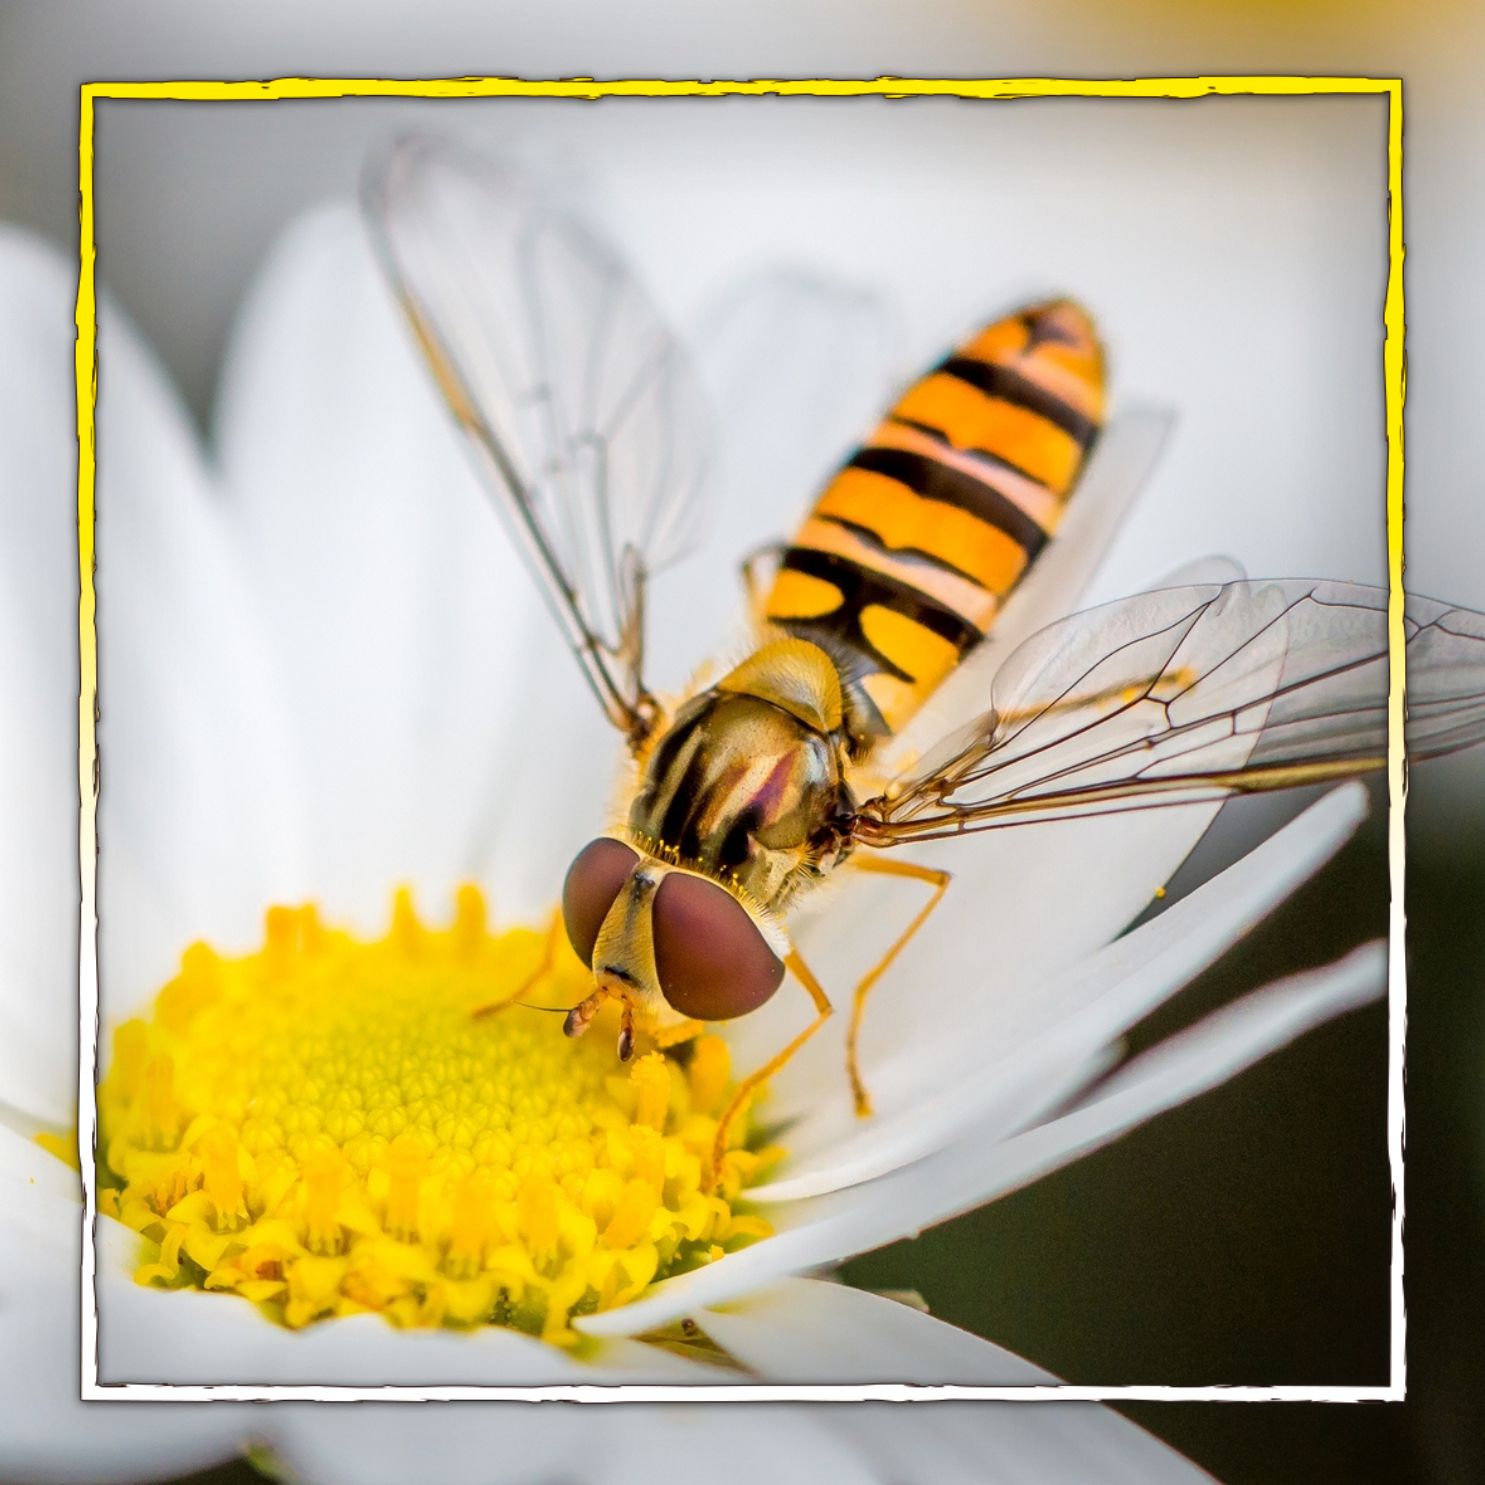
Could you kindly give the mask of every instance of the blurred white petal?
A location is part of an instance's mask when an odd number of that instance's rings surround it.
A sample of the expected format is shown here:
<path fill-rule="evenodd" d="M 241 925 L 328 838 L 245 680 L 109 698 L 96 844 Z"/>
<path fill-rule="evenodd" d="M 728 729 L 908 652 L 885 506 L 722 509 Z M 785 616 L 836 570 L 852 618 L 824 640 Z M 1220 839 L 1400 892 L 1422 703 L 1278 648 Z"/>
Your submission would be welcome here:
<path fill-rule="evenodd" d="M 8 1202 L 0 1226 L 0 1313 L 3 1317 L 7 1383 L 0 1391 L 0 1478 L 38 1484 L 101 1485 L 190 1472 L 232 1456 L 253 1431 L 254 1416 L 246 1405 L 84 1404 L 79 1400 L 80 1348 L 80 1205 L 59 1202 L 46 1209 L 33 1203 L 32 1214 L 51 1213 L 43 1228 L 16 1222 Z"/>
<path fill-rule="evenodd" d="M 397 1485 L 416 1477 L 436 1451 L 440 1485 L 548 1485 L 552 1481 L 581 1480 L 586 1485 L 653 1485 L 659 1456 L 683 1468 L 700 1468 L 719 1485 L 765 1480 L 778 1485 L 993 1485 L 1194 1485 L 1211 1477 L 1117 1414 L 1096 1404 L 937 1403 L 925 1404 L 858 1403 L 849 1405 L 765 1404 L 506 1405 L 409 1409 L 362 1405 L 354 1410 L 294 1404 L 275 1409 L 280 1444 L 274 1451 L 302 1485 Z"/>
<path fill-rule="evenodd" d="M 274 1405 L 272 1454 L 288 1478 L 305 1485 L 405 1485 L 436 1468 L 439 1485 L 486 1485 L 494 1479 L 508 1485 L 545 1485 L 549 1481 L 581 1479 L 599 1485 L 615 1454 L 641 1445 L 652 1450 L 662 1425 L 627 1412 L 628 1421 L 603 1416 L 625 1410 L 569 1404 L 517 1404 L 328 1405 L 322 1403 Z"/>
<path fill-rule="evenodd" d="M 303 889 L 285 707 L 240 565 L 240 554 L 223 523 L 219 499 L 184 413 L 154 360 L 106 299 L 100 309 L 97 508 L 101 795 L 99 809 L 100 990 L 105 1016 L 120 1016 L 147 997 L 172 973 L 180 949 L 199 936 L 227 945 L 243 945 L 257 938 L 264 904 Z"/>
<path fill-rule="evenodd" d="M 0 403 L 6 434 L 0 438 L 0 516 L 6 535 L 0 542 L 0 692 L 7 716 L 0 730 L 0 1103 L 29 1118 L 63 1129 L 71 1122 L 76 1090 L 77 999 L 76 995 L 78 758 L 77 753 L 77 570 L 75 482 L 76 449 L 70 345 L 65 334 L 72 317 L 76 268 L 23 233 L 4 227 L 0 235 Z"/>
<path fill-rule="evenodd" d="M 859 1446 L 869 1451 L 885 1478 L 895 1481 L 921 1480 L 922 1485 L 1149 1485 L 1197 1485 L 1213 1477 L 1108 1407 L 1085 1403 L 962 1402 L 909 1405 L 911 1427 L 900 1421 L 905 1405 L 845 1410 L 863 1414 L 851 1430 Z M 932 1452 L 931 1470 L 923 1470 L 925 1440 Z"/>
<path fill-rule="evenodd" d="M 584 1485 L 652 1485 L 658 1468 L 704 1474 L 721 1483 L 767 1479 L 780 1485 L 808 1485 L 825 1479 L 845 1485 L 887 1485 L 869 1457 L 851 1443 L 848 1430 L 821 1427 L 806 1409 L 723 1404 L 607 1405 L 505 1403 L 477 1405 L 427 1405 L 417 1408 L 366 1407 L 304 1410 L 295 1404 L 277 1415 L 278 1454 L 294 1479 L 306 1485 L 399 1485 L 424 1476 L 435 1457 L 440 1485 L 545 1485 L 558 1481 L 582 1481 Z M 922 1485 L 939 1485 L 936 1475 L 922 1475 Z"/>
<path fill-rule="evenodd" d="M 77 1205 L 80 1219 L 80 1183 L 77 1173 L 32 1140 L 0 1123 L 0 1177 L 41 1198 L 69 1201 Z M 10 1214 L 9 1204 L 0 1207 L 0 1213 Z"/>

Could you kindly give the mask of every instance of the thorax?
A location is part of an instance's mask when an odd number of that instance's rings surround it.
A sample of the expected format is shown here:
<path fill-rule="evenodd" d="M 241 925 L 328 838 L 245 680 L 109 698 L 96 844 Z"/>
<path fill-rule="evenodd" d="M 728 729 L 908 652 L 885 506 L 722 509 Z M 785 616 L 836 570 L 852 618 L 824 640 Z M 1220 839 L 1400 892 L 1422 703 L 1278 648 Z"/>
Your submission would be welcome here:
<path fill-rule="evenodd" d="M 766 646 L 711 688 L 684 704 L 649 756 L 628 820 L 630 830 L 665 856 L 739 886 L 761 906 L 776 908 L 833 859 L 841 838 L 836 826 L 851 806 L 844 778 L 838 677 L 828 657 L 813 646 L 792 639 Z"/>

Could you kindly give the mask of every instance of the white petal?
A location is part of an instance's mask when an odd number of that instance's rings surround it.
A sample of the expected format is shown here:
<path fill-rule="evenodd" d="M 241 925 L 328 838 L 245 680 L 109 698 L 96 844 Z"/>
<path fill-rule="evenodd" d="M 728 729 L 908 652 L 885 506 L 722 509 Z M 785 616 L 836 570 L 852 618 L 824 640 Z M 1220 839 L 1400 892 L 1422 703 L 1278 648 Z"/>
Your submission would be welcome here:
<path fill-rule="evenodd" d="M 1165 1041 L 1119 1069 L 1068 1117 L 1075 1118 L 1081 1110 L 1123 1111 L 1132 1104 L 1145 1103 L 1154 1111 L 1170 1107 L 1233 1076 L 1267 1054 L 1335 1016 L 1378 1000 L 1387 990 L 1387 949 L 1383 942 L 1363 946 L 1330 966 L 1295 975 L 1242 999 Z"/>
<path fill-rule="evenodd" d="M 1244 568 L 1234 559 L 1224 556 L 1207 556 L 1179 565 L 1150 585 L 1152 589 L 1169 588 L 1206 584 L 1221 584 L 1240 580 L 1246 576 Z"/>
<path fill-rule="evenodd" d="M 546 1485 L 550 1481 L 582 1480 L 588 1485 L 652 1485 L 658 1468 L 732 1485 L 765 1479 L 777 1485 L 1001 1485 L 1191 1485 L 1210 1478 L 1109 1409 L 1090 1404 L 858 1404 L 847 1406 L 796 1404 L 651 1404 L 629 1407 L 551 1404 L 477 1407 L 275 1406 L 271 1416 L 276 1455 L 294 1479 L 312 1485 L 396 1485 L 422 1476 L 437 1457 L 439 1485 Z"/>
<path fill-rule="evenodd" d="M 0 1100 L 22 1114 L 61 1129 L 71 1123 L 76 1096 L 77 797 L 77 672 L 76 438 L 71 369 L 76 266 L 13 228 L 0 228 L 0 515 L 6 534 L 0 542 L 0 692 L 7 718 L 0 730 Z"/>
<path fill-rule="evenodd" d="M 809 1485 L 825 1479 L 845 1485 L 875 1485 L 885 1479 L 843 1429 L 830 1429 L 803 1408 L 691 1404 L 623 1406 L 546 1403 L 439 1407 L 276 1408 L 273 1419 L 281 1457 L 293 1479 L 308 1485 L 397 1485 L 426 1476 L 430 1459 L 436 1458 L 438 1485 L 545 1485 L 557 1481 L 583 1481 L 585 1485 L 653 1485 L 658 1468 L 728 1484 L 766 1478 L 780 1485 Z"/>
<path fill-rule="evenodd" d="M 240 318 L 224 374 L 218 421 L 222 463 L 237 529 L 251 559 L 264 611 L 288 672 L 310 793 L 305 805 L 314 847 L 314 890 L 332 914 L 380 922 L 394 886 L 409 879 L 441 894 L 461 877 L 487 871 L 501 909 L 528 916 L 554 900 L 570 852 L 601 825 L 614 742 L 473 474 L 470 460 L 371 258 L 362 226 L 350 210 L 332 207 L 299 222 L 271 257 Z"/>
<path fill-rule="evenodd" d="M 248 1302 L 231 1303 L 233 1297 L 188 1290 L 162 1291 L 137 1284 L 131 1275 L 155 1250 L 135 1232 L 108 1217 L 96 1222 L 99 1376 L 102 1383 L 179 1383 L 191 1381 L 250 1381 L 266 1367 L 271 1326 Z M 223 1358 L 230 1359 L 222 1375 Z"/>
<path fill-rule="evenodd" d="M 167 1404 L 84 1404 L 80 1402 L 79 1233 L 78 1206 L 60 1203 L 44 1236 L 13 1222 L 8 1206 L 0 1226 L 0 1351 L 10 1360 L 0 1398 L 0 1479 L 96 1485 L 189 1472 L 232 1457 L 255 1432 L 262 1418 L 243 1406 L 180 1407 Z"/>
<path fill-rule="evenodd" d="M 916 1405 L 880 1405 L 836 1410 L 857 1446 L 869 1452 L 883 1478 L 895 1481 L 917 1480 L 926 1485 L 1120 1485 L 1197 1485 L 1213 1477 L 1109 1408 L 1094 1403 L 936 1402 Z"/>
<path fill-rule="evenodd" d="M 749 1192 L 750 1199 L 769 1204 L 786 1204 L 862 1184 L 953 1145 L 970 1128 L 987 1144 L 1000 1142 L 1065 1103 L 1109 1068 L 1109 1055 L 1103 1050 L 1087 1052 L 1084 1037 L 1069 1030 L 1064 1035 L 1043 1037 L 1023 1055 L 996 1056 L 981 1068 L 926 1084 L 918 1104 L 840 1129 L 838 1121 L 821 1118 L 812 1131 L 798 1137 L 806 1158 L 785 1162 L 782 1176 Z M 796 1139 L 792 1126 L 780 1136 L 780 1142 L 792 1150 Z M 833 1140 L 827 1133 L 833 1123 L 840 1131 Z"/>
<path fill-rule="evenodd" d="M 531 1385 L 572 1383 L 582 1380 L 581 1366 L 535 1338 L 507 1331 L 487 1329 L 467 1334 L 437 1331 L 401 1333 L 380 1317 L 368 1315 L 312 1326 L 299 1333 L 279 1332 L 272 1337 L 271 1370 L 263 1375 L 274 1384 L 375 1386 L 448 1384 Z"/>
<path fill-rule="evenodd" d="M 50 1197 L 80 1203 L 80 1181 L 77 1173 L 34 1141 L 0 1124 L 0 1178 Z"/>
<path fill-rule="evenodd" d="M 275 1404 L 270 1420 L 272 1454 L 285 1477 L 305 1485 L 400 1485 L 426 1477 L 435 1466 L 439 1485 L 486 1485 L 495 1479 L 515 1485 L 532 1485 L 551 1480 L 593 1478 L 580 1470 L 604 1460 L 612 1443 L 600 1436 L 617 1431 L 586 1414 L 608 1414 L 613 1409 L 549 1404 L 423 1405 L 362 1404 L 343 1406 L 322 1404 Z"/>
<path fill-rule="evenodd" d="M 258 1324 L 271 1332 L 270 1343 L 261 1350 L 271 1369 L 262 1376 L 269 1385 L 422 1386 L 504 1386 L 657 1384 L 682 1385 L 731 1380 L 730 1376 L 637 1341 L 603 1347 L 591 1360 L 580 1360 L 533 1337 L 489 1326 L 472 1332 L 398 1330 L 378 1316 L 366 1315 L 312 1325 L 295 1334 L 269 1324 L 244 1304 Z"/>
<path fill-rule="evenodd" d="M 972 1137 L 923 1161 L 859 1187 L 806 1200 L 779 1215 L 792 1224 L 774 1236 L 704 1268 L 668 1281 L 634 1305 L 579 1321 L 579 1328 L 594 1335 L 632 1334 L 734 1298 L 786 1274 L 802 1272 L 894 1241 L 1014 1190 L 1111 1141 L 1146 1120 L 1214 1086 L 1320 1022 L 1378 997 L 1385 986 L 1386 948 L 1374 944 L 1325 969 L 1293 977 L 1251 995 L 1141 1058 L 1068 1114 L 990 1147 Z"/>
<path fill-rule="evenodd" d="M 1056 1382 L 1056 1378 L 1000 1347 L 894 1300 L 835 1283 L 808 1279 L 785 1279 L 727 1309 L 702 1311 L 694 1317 L 704 1331 L 769 1383 L 862 1385 L 887 1382 L 932 1385 L 1009 1386 Z"/>
<path fill-rule="evenodd" d="M 1226 951 L 1335 853 L 1365 817 L 1369 797 L 1364 785 L 1352 784 L 1333 791 L 1241 860 L 1136 930 L 1114 941 L 1005 1013 L 987 996 L 958 1020 L 952 1044 L 911 1045 L 893 1067 L 880 1073 L 872 1089 L 882 1112 L 830 1142 L 827 1132 L 839 1122 L 834 1106 L 788 1131 L 784 1143 L 805 1154 L 792 1160 L 780 1179 L 750 1193 L 755 1200 L 779 1201 L 814 1195 L 873 1178 L 950 1144 L 972 1129 L 987 1143 L 1030 1121 L 1029 1098 L 1049 1108 L 1070 1094 L 1090 1059 Z M 888 1070 L 903 1074 L 889 1082 Z"/>
<path fill-rule="evenodd" d="M 236 946 L 255 941 L 265 903 L 301 889 L 285 712 L 212 485 L 186 417 L 155 362 L 118 311 L 105 301 L 100 312 L 98 423 L 98 554 L 101 790 L 99 812 L 100 992 L 106 1017 L 126 1014 L 172 972 L 180 950 L 197 936 Z"/>

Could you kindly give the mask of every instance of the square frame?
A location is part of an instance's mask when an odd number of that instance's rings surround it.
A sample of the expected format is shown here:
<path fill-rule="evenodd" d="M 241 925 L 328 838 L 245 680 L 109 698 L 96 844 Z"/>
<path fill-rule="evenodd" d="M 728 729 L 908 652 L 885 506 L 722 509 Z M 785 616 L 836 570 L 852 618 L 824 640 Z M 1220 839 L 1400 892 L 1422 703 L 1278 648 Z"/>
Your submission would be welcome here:
<path fill-rule="evenodd" d="M 78 1152 L 84 1199 L 80 1277 L 80 1396 L 83 1401 L 395 1400 L 561 1399 L 580 1402 L 938 1400 L 1081 1401 L 1235 1401 L 1388 1402 L 1406 1398 L 1406 1318 L 1403 1273 L 1406 975 L 1404 939 L 1405 651 L 1403 568 L 1404 406 L 1406 385 L 1402 207 L 1402 82 L 1400 78 L 1281 75 L 1211 76 L 1096 80 L 1059 78 L 702 80 L 470 77 L 414 80 L 290 77 L 259 81 L 184 80 L 83 83 L 79 93 L 79 273 L 75 320 L 76 429 L 78 438 L 80 917 L 78 1096 Z M 1327 96 L 1380 96 L 1387 100 L 1387 179 L 1388 265 L 1383 309 L 1389 672 L 1387 777 L 1389 909 L 1388 976 L 1388 1152 L 1392 1197 L 1389 1381 L 1371 1386 L 1108 1386 L 1068 1384 L 1006 1387 L 904 1385 L 738 1386 L 336 1387 L 103 1383 L 98 1379 L 96 1093 L 99 1053 L 97 861 L 98 753 L 98 655 L 95 574 L 97 324 L 94 165 L 95 104 L 100 101 L 225 101 L 326 100 L 351 97 L 448 99 L 467 98 L 751 97 L 902 98 L 940 97 L 987 102 L 1066 97 L 1192 100 L 1214 96 Z"/>

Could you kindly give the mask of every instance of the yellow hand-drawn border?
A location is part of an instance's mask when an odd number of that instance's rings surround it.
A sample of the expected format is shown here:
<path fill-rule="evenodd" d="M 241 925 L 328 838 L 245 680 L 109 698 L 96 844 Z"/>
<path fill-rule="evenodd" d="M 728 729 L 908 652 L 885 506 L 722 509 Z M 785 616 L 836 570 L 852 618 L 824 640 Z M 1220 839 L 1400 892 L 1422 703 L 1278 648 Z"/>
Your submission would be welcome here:
<path fill-rule="evenodd" d="M 1402 1281 L 1405 977 L 1403 929 L 1405 763 L 1404 758 L 1403 422 L 1405 390 L 1402 199 L 1402 83 L 1400 78 L 1280 75 L 1216 75 L 1095 80 L 1047 78 L 926 79 L 922 78 L 699 80 L 469 77 L 424 79 L 280 78 L 259 81 L 177 80 L 87 83 L 81 87 L 79 129 L 80 263 L 76 313 L 80 677 L 79 734 L 81 928 L 80 959 L 79 1157 L 84 1187 L 81 1388 L 82 1399 L 213 1401 L 265 1399 L 354 1400 L 360 1398 L 564 1398 L 581 1401 L 943 1399 L 1398 1401 L 1406 1397 L 1405 1332 Z M 1388 761 L 1390 918 L 1389 967 L 1389 1152 L 1393 1189 L 1391 1366 L 1388 1384 L 1368 1387 L 1088 1387 L 921 1387 L 913 1386 L 731 1387 L 357 1388 L 168 1386 L 99 1383 L 97 1372 L 96 1251 L 97 904 L 96 899 L 98 766 L 95 556 L 96 247 L 94 205 L 95 104 L 102 100 L 237 101 L 363 97 L 452 98 L 791 97 L 1006 100 L 1060 97 L 1194 99 L 1216 96 L 1306 96 L 1369 95 L 1387 98 L 1388 273 L 1383 311 L 1390 679 Z"/>

